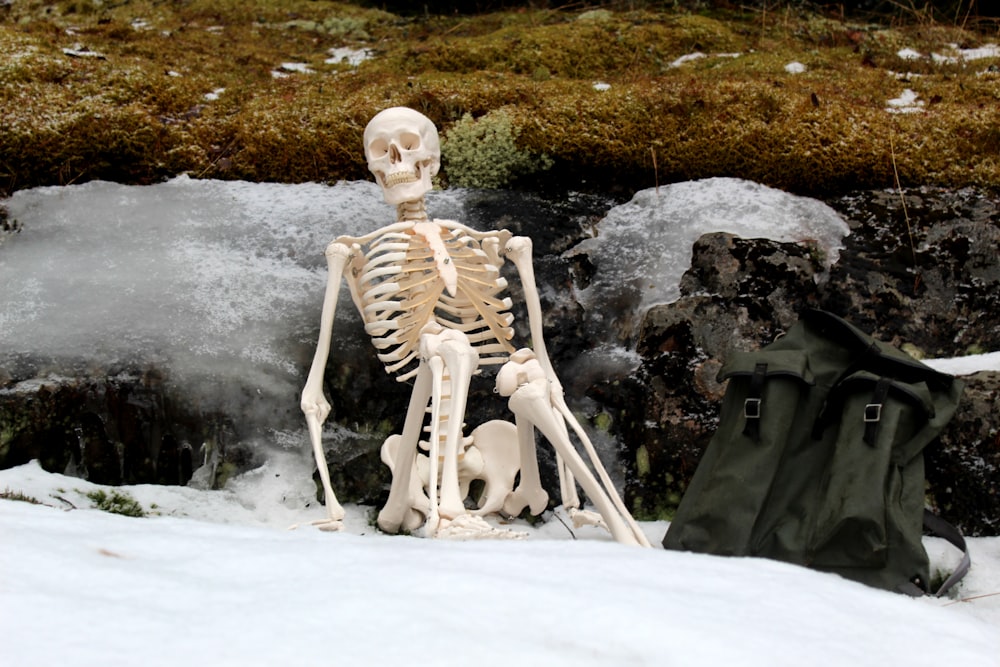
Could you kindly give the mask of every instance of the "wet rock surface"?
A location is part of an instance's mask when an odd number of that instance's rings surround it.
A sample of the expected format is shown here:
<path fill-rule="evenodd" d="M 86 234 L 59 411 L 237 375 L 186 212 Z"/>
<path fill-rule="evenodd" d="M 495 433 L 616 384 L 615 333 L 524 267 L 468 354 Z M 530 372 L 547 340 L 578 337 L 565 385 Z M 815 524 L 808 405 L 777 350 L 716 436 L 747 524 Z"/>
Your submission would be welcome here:
<path fill-rule="evenodd" d="M 547 346 L 573 408 L 602 444 L 606 462 L 623 484 L 628 505 L 642 518 L 667 517 L 675 508 L 713 431 L 724 387 L 714 378 L 730 350 L 760 348 L 792 324 L 803 307 L 819 307 L 835 312 L 878 337 L 919 355 L 947 357 L 1000 349 L 1000 197 L 977 189 L 950 191 L 925 188 L 900 193 L 889 191 L 860 192 L 828 202 L 852 227 L 838 262 L 826 272 L 821 252 L 810 242 L 786 243 L 708 233 L 695 244 L 691 267 L 682 278 L 680 300 L 650 309 L 639 328 L 632 372 L 593 344 L 594 320 L 570 295 L 587 284 L 591 270 L 585 255 L 567 256 L 565 251 L 595 233 L 595 225 L 619 199 L 589 195 L 484 192 L 467 202 L 468 223 L 480 228 L 505 228 L 533 239 L 536 275 L 545 316 Z M 301 429 L 297 403 L 272 410 L 265 429 L 237 405 L 220 410 L 192 404 L 184 387 L 172 382 L 167 370 L 136 365 L 97 369 L 60 360 L 24 360 L 12 355 L 0 367 L 0 466 L 9 467 L 37 457 L 48 470 L 73 473 L 101 483 L 223 484 L 229 476 L 261 465 L 260 450 L 246 444 L 274 429 Z M 330 356 L 325 389 L 334 406 L 325 439 L 334 485 L 342 502 L 381 503 L 390 478 L 377 453 L 386 434 L 399 431 L 411 387 L 386 376 L 347 306 L 338 311 L 339 352 Z M 980 373 L 971 377 L 961 407 L 939 443 L 927 452 L 929 493 L 944 515 L 972 535 L 999 533 L 1000 419 L 995 409 L 1000 387 L 999 373 Z M 470 427 L 494 418 L 510 419 L 504 402 L 492 392 L 492 370 L 474 380 L 467 418 Z M 306 373 L 316 332 L 295 341 L 294 363 Z M 556 498 L 551 448 L 541 446 L 543 476 Z M 526 314 L 514 308 L 518 338 L 529 341 Z M 601 313 L 605 321 L 633 320 L 635 313 Z M 521 302 L 519 280 L 510 279 L 514 304 Z M 247 406 L 257 400 L 248 389 Z"/>
<path fill-rule="evenodd" d="M 44 469 L 78 476 L 99 484 L 187 484 L 200 466 L 208 484 L 219 487 L 231 474 L 261 464 L 249 449 L 241 445 L 239 429 L 226 414 L 201 412 L 197 406 L 188 405 L 155 368 L 143 372 L 115 371 L 102 375 L 95 373 L 73 376 L 49 374 L 8 384 L 0 389 L 0 461 L 5 468 L 37 459 Z"/>

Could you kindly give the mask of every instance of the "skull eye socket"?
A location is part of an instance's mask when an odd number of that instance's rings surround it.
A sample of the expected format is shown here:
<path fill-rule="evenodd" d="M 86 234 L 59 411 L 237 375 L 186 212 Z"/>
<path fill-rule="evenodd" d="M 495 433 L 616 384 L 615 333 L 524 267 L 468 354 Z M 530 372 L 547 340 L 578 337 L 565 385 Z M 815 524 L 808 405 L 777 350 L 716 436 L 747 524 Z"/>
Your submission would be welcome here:
<path fill-rule="evenodd" d="M 369 146 L 369 153 L 372 158 L 380 158 L 385 156 L 389 150 L 388 142 L 383 139 L 375 139 Z"/>
<path fill-rule="evenodd" d="M 400 147 L 404 150 L 416 150 L 420 148 L 421 141 L 419 134 L 404 132 L 399 137 Z"/>

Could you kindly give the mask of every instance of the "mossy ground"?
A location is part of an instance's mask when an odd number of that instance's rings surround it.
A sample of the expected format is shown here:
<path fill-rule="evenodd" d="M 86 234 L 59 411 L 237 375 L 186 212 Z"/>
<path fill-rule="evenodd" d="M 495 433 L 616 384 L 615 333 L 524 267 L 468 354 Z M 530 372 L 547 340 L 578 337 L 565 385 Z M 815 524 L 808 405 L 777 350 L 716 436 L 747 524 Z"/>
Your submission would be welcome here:
<path fill-rule="evenodd" d="M 473 16 L 404 18 L 343 3 L 305 0 L 62 1 L 21 0 L 0 16 L 0 195 L 25 187 L 103 179 L 142 184 L 185 172 L 195 177 L 291 182 L 368 178 L 360 145 L 363 127 L 376 111 L 390 105 L 409 105 L 429 115 L 443 134 L 468 114 L 477 119 L 502 108 L 513 125 L 519 149 L 553 159 L 543 178 L 554 186 L 632 189 L 707 176 L 736 176 L 801 193 L 830 193 L 853 188 L 893 186 L 897 171 L 902 185 L 1000 185 L 1000 58 L 950 62 L 929 54 L 955 54 L 951 45 L 969 48 L 998 42 L 996 25 L 979 25 L 977 31 L 923 21 L 893 25 L 873 25 L 789 11 L 701 15 L 685 11 L 534 10 Z M 889 113 L 887 102 L 912 89 L 923 106 L 916 113 Z M 371 57 L 357 65 L 331 59 L 331 49 L 369 50 Z M 793 60 L 806 66 L 803 73 L 791 74 L 784 67 Z M 915 61 L 898 56 L 904 47 L 924 55 Z M 705 56 L 678 64 L 678 58 L 698 52 Z"/>
<path fill-rule="evenodd" d="M 101 489 L 85 494 L 94 503 L 94 507 L 99 510 L 120 515 L 139 518 L 146 516 L 146 512 L 138 502 L 130 495 L 124 491 L 114 490 L 108 493 Z"/>

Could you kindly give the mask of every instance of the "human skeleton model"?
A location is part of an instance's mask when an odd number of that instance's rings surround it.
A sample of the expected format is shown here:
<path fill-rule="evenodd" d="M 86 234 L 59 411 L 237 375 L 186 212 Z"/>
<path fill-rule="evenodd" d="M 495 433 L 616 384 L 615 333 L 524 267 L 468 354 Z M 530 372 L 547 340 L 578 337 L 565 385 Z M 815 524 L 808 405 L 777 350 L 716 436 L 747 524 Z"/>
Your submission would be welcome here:
<path fill-rule="evenodd" d="M 423 200 L 440 165 L 438 132 L 431 121 L 414 110 L 399 107 L 383 110 L 372 119 L 364 133 L 365 155 L 387 202 L 397 207 L 398 221 L 362 237 L 340 236 L 325 249 L 329 270 L 318 344 L 301 400 L 323 486 L 328 517 L 315 523 L 327 530 L 339 530 L 344 513 L 333 492 L 321 439 L 322 424 L 332 408 L 323 395 L 323 375 L 330 347 L 341 278 L 346 279 L 355 304 L 387 372 L 414 385 L 402 433 L 387 438 L 381 455 L 393 472 L 388 500 L 377 518 L 382 531 L 415 530 L 423 524 L 429 536 L 487 537 L 518 534 L 492 528 L 480 516 L 500 511 L 516 516 L 526 507 L 536 516 L 546 509 L 549 497 L 540 484 L 533 431 L 536 427 L 557 451 L 563 504 L 578 523 L 602 523 L 620 543 L 650 545 L 626 509 L 582 428 L 565 404 L 562 389 L 545 351 L 540 301 L 533 274 L 530 238 L 512 236 L 509 231 L 479 232 L 457 222 L 427 219 Z M 496 376 L 496 392 L 508 398 L 517 425 L 501 420 L 490 421 L 464 436 L 463 421 L 471 376 L 486 364 L 502 364 Z M 514 348 L 510 299 L 503 296 L 507 281 L 498 274 L 505 259 L 512 260 L 522 283 L 534 349 Z M 463 501 L 473 478 L 485 481 L 478 508 L 468 512 Z M 579 510 L 577 480 L 601 515 Z M 568 437 L 570 428 L 581 442 L 597 476 L 593 474 Z M 420 442 L 421 430 L 429 433 L 426 441 Z M 417 449 L 428 449 L 426 459 Z M 512 489 L 518 471 L 520 483 Z"/>

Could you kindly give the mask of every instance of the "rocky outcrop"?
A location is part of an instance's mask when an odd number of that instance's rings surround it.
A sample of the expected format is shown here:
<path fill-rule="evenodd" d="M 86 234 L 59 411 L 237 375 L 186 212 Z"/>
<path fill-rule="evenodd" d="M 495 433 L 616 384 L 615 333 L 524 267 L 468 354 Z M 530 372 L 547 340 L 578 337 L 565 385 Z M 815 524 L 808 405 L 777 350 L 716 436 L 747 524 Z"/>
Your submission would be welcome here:
<path fill-rule="evenodd" d="M 160 373 L 154 370 L 139 374 L 123 372 L 69 376 L 48 374 L 14 383 L 0 389 L 0 460 L 5 468 L 37 459 L 45 470 L 74 474 L 100 484 L 186 484 L 191 480 L 194 469 L 206 462 L 211 484 L 223 483 L 228 475 L 260 464 L 246 447 L 241 446 L 238 432 L 230 417 L 220 413 L 206 414 L 178 400 L 179 392 L 171 390 Z"/>
<path fill-rule="evenodd" d="M 838 314 L 878 337 L 918 356 L 949 357 L 1000 349 L 1000 259 L 996 256 L 1000 231 L 1000 199 L 974 189 L 947 193 L 926 188 L 907 193 L 865 192 L 832 202 L 852 227 L 838 262 L 826 273 L 809 244 L 786 244 L 714 234 L 703 237 L 695 246 L 692 265 L 683 278 L 679 301 L 650 310 L 643 323 L 638 345 L 643 362 L 618 393 L 597 388 L 602 398 L 615 406 L 628 475 L 626 494 L 637 515 L 670 516 L 715 428 L 717 411 L 724 389 L 714 378 L 728 351 L 761 347 L 794 322 L 802 307 L 819 307 Z M 983 372 L 970 377 L 961 406 L 943 436 L 927 453 L 929 494 L 943 513 L 970 534 L 996 534 L 1000 505 L 1000 416 L 996 412 L 1000 373 Z"/>
<path fill-rule="evenodd" d="M 593 233 L 593 227 L 616 202 L 610 198 L 564 194 L 557 197 L 485 191 L 466 203 L 470 224 L 483 228 L 503 228 L 532 237 L 549 351 L 575 411 L 592 426 L 625 487 L 627 501 L 640 518 L 671 516 L 714 430 L 724 388 L 715 377 L 730 350 L 762 347 L 794 322 L 803 306 L 819 307 L 835 312 L 876 336 L 918 355 L 948 357 L 1000 349 L 1000 197 L 984 191 L 919 189 L 901 195 L 890 191 L 861 192 L 829 202 L 852 228 L 837 263 L 827 270 L 817 246 L 710 234 L 698 241 L 677 302 L 651 309 L 642 320 L 635 350 L 640 363 L 629 375 L 606 373 L 601 351 L 592 349 L 593 322 L 571 295 L 593 269 L 583 255 L 569 257 L 563 252 Z M 8 468 L 36 457 L 47 470 L 74 473 L 100 483 L 186 483 L 192 478 L 211 487 L 261 463 L 261 450 L 251 445 L 269 429 L 300 429 L 303 423 L 294 399 L 267 412 L 266 424 L 253 421 L 260 398 L 250 393 L 224 410 L 192 404 L 184 387 L 172 381 L 168 369 L 145 367 L 90 368 L 53 360 L 15 360 L 0 364 L 0 466 Z M 339 500 L 377 505 L 383 502 L 390 476 L 377 455 L 384 436 L 400 429 L 410 387 L 386 376 L 373 356 L 369 342 L 342 323 L 344 349 L 331 357 L 325 387 L 335 406 L 324 440 Z M 1000 417 L 996 413 L 1000 373 L 979 373 L 968 378 L 962 405 L 938 444 L 927 452 L 929 492 L 943 514 L 971 534 L 1000 534 Z M 486 375 L 475 380 L 467 422 L 472 425 L 509 414 Z M 306 371 L 315 331 L 297 337 L 293 364 Z M 543 460 L 544 479 L 554 491 L 553 461 Z M 526 316 L 516 311 L 519 338 L 528 339 Z M 603 313 L 605 322 L 634 318 L 634 313 Z M 540 455 L 551 458 L 551 448 L 539 447 Z"/>

